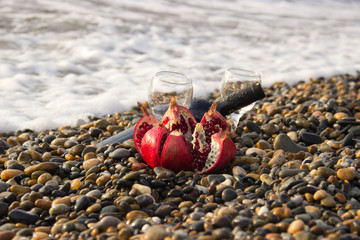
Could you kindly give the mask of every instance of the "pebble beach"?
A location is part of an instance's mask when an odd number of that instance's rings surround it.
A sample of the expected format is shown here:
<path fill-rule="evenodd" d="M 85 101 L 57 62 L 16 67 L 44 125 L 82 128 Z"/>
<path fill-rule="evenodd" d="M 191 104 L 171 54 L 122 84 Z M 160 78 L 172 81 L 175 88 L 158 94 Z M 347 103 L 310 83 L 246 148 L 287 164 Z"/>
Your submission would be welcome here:
<path fill-rule="evenodd" d="M 39 132 L 28 129 L 9 134 L 3 134 L 0 139 L 0 239 L 73 239 L 169 240 L 194 239 L 209 240 L 232 239 L 241 240 L 250 239 L 289 240 L 336 239 L 347 240 L 360 239 L 360 73 L 313 78 L 291 85 L 278 81 L 265 89 L 267 96 L 241 118 L 233 139 L 237 148 L 237 153 L 231 164 L 220 172 L 202 175 L 189 171 L 176 173 L 161 167 L 151 169 L 143 161 L 132 140 L 107 146 L 96 146 L 99 142 L 135 124 L 143 114 L 135 107 L 128 111 L 104 116 L 94 116 L 88 123 L 80 120 L 73 125 Z M 217 91 L 208 97 L 213 100 L 220 96 Z"/>

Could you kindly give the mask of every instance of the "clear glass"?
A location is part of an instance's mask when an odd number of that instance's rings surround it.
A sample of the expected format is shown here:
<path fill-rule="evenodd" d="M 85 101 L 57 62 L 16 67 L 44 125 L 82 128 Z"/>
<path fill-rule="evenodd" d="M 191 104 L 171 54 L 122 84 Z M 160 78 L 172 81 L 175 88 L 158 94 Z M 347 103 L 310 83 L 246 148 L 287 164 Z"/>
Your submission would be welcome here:
<path fill-rule="evenodd" d="M 261 75 L 253 71 L 237 68 L 230 68 L 225 70 L 225 72 L 221 81 L 221 97 L 225 97 L 235 92 L 255 84 L 256 85 L 261 84 Z M 233 129 L 237 126 L 239 120 L 244 113 L 252 109 L 256 102 L 246 106 L 231 114 L 230 119 L 229 119 Z"/>
<path fill-rule="evenodd" d="M 153 113 L 159 121 L 168 108 L 171 98 L 174 96 L 178 104 L 184 106 L 188 108 L 192 100 L 193 96 L 193 87 L 192 80 L 188 77 L 183 74 L 177 72 L 165 71 L 161 71 L 156 73 L 152 79 L 151 84 L 148 91 L 148 99 L 149 105 Z"/>

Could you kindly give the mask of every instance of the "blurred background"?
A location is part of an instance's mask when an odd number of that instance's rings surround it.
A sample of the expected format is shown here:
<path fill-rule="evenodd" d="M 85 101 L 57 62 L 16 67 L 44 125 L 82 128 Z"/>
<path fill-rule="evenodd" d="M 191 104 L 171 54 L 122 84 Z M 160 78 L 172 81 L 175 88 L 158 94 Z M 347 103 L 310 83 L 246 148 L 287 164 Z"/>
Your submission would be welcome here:
<path fill-rule="evenodd" d="M 256 71 L 262 74 L 263 85 L 268 86 L 277 81 L 285 81 L 290 84 L 313 77 L 326 76 L 342 73 L 356 73 L 360 68 L 360 1 L 260 0 L 237 1 L 233 0 L 151 0 L 147 1 L 117 0 L 0 0 L 0 133 L 27 128 L 42 130 L 73 124 L 76 119 L 87 119 L 87 115 L 104 115 L 129 109 L 139 101 L 147 100 L 147 91 L 152 77 L 157 71 L 168 70 L 181 72 L 194 80 L 194 97 L 205 96 L 218 88 L 224 69 L 230 67 L 239 67 Z"/>

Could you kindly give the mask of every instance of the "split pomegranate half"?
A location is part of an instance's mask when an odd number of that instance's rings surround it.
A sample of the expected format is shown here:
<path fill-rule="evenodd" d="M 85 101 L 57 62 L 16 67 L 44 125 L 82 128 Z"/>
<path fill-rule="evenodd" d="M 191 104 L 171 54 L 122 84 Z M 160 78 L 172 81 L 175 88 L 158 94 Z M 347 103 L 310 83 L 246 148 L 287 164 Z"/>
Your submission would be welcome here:
<path fill-rule="evenodd" d="M 144 115 L 136 126 L 134 133 L 134 141 L 136 147 L 146 163 L 152 168 L 160 166 L 170 169 L 177 172 L 184 170 L 192 170 L 200 174 L 218 171 L 225 167 L 232 159 L 236 153 L 236 147 L 230 137 L 230 130 L 226 121 L 222 115 L 216 111 L 217 103 L 213 104 L 208 112 L 204 114 L 202 120 L 198 124 L 189 110 L 185 107 L 177 105 L 175 98 L 173 98 L 167 111 L 164 115 L 160 124 L 143 106 L 139 105 Z"/>

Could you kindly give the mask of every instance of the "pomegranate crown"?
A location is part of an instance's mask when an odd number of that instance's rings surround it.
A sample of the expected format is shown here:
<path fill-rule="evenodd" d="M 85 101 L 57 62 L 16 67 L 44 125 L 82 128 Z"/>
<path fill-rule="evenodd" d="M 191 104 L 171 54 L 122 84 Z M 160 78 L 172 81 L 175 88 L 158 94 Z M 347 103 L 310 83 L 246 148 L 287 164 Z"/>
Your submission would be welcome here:
<path fill-rule="evenodd" d="M 167 113 L 171 115 L 169 117 L 172 119 L 174 119 L 178 121 L 180 113 L 178 107 L 179 109 L 179 106 L 176 101 L 175 97 L 172 97 L 170 103 L 169 108 L 171 111 L 168 110 Z"/>

